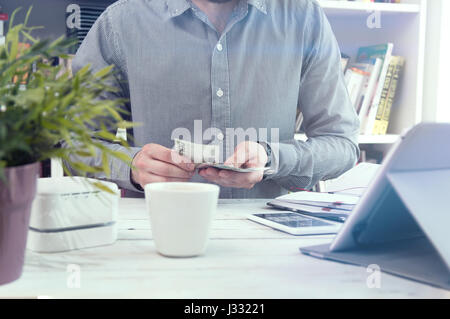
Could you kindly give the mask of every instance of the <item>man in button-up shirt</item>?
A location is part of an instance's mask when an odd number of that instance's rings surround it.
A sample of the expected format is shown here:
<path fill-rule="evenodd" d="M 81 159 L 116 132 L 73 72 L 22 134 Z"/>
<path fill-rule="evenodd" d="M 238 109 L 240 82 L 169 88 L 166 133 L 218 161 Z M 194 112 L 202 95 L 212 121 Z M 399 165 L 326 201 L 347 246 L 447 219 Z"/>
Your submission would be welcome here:
<path fill-rule="evenodd" d="M 120 89 L 117 95 L 129 99 L 130 103 L 124 106 L 132 113 L 132 120 L 144 124 L 133 129 L 133 147 L 128 149 L 116 144 L 105 144 L 109 147 L 130 154 L 136 170 L 117 160 L 111 159 L 112 175 L 110 179 L 129 191 L 142 196 L 142 186 L 148 183 L 163 181 L 199 181 L 220 184 L 222 198 L 273 198 L 291 190 L 310 189 L 320 180 L 337 177 L 355 164 L 359 154 L 357 143 L 359 123 L 346 91 L 341 69 L 339 48 L 330 26 L 320 6 L 312 0 L 122 0 L 110 6 L 96 22 L 78 51 L 74 63 L 74 72 L 89 63 L 96 70 L 114 63 L 118 72 L 116 85 Z M 240 143 L 236 148 L 225 147 L 223 151 L 228 164 L 233 164 L 237 158 L 244 159 L 244 166 L 271 166 L 267 172 L 238 173 L 210 168 L 196 171 L 192 165 L 175 161 L 170 150 L 173 144 L 172 134 L 176 128 L 185 128 L 191 132 L 200 121 L 203 129 L 212 128 L 224 133 L 230 128 L 278 130 L 278 138 L 274 141 L 269 134 L 265 139 Z M 301 111 L 304 119 L 302 127 L 308 137 L 306 142 L 294 140 L 295 122 L 297 110 Z M 228 136 L 221 133 L 202 143 L 213 144 L 221 140 L 226 145 Z M 100 164 L 101 158 L 88 158 L 85 163 L 92 165 Z"/>

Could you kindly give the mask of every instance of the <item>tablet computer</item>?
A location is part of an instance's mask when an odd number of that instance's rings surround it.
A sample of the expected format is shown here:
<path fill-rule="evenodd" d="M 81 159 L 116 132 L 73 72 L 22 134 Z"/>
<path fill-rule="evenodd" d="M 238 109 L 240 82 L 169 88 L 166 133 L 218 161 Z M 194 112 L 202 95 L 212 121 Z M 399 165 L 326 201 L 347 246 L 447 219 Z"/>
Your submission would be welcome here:
<path fill-rule="evenodd" d="M 423 236 L 423 230 L 419 226 L 416 219 L 410 214 L 410 209 L 405 206 L 404 197 L 410 191 L 416 189 L 423 193 L 432 188 L 434 193 L 439 192 L 441 187 L 432 187 L 433 181 L 426 177 L 420 177 L 420 172 L 426 172 L 425 176 L 431 176 L 430 172 L 437 172 L 444 177 L 450 166 L 450 154 L 449 150 L 443 151 L 442 147 L 450 137 L 450 124 L 423 123 L 416 126 L 406 133 L 396 145 L 390 150 L 376 176 L 366 191 L 330 247 L 330 251 L 340 251 L 357 247 L 411 239 Z M 409 176 L 413 177 L 405 190 L 398 189 L 396 181 L 398 175 L 403 179 Z M 439 230 L 439 220 L 432 220 L 428 222 L 433 225 L 433 233 L 441 233 L 444 238 L 446 232 L 445 227 Z M 425 204 L 431 209 L 437 209 L 437 203 L 429 202 Z M 443 238 L 438 238 L 439 242 L 446 242 Z M 432 216 L 430 212 L 423 217 Z M 428 181 L 432 185 L 427 185 Z"/>
<path fill-rule="evenodd" d="M 278 230 L 294 235 L 310 235 L 333 234 L 337 233 L 341 226 L 341 223 L 329 221 L 304 215 L 294 212 L 286 212 L 264 212 L 253 214 L 248 216 L 248 219 L 272 228 Z"/>
<path fill-rule="evenodd" d="M 377 175 L 331 244 L 299 248 L 302 253 L 318 258 L 363 266 L 377 265 L 382 271 L 450 290 L 450 242 L 448 233 L 450 226 L 450 214 L 448 202 L 450 186 L 450 123 L 422 123 L 410 130 L 390 151 Z"/>

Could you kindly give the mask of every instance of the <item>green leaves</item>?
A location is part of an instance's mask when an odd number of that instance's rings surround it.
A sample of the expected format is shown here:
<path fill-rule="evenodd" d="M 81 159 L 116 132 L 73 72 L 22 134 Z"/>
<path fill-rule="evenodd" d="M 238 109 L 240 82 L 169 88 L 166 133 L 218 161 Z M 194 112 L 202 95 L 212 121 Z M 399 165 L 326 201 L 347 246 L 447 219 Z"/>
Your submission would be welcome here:
<path fill-rule="evenodd" d="M 93 185 L 99 189 L 111 194 L 116 194 L 113 191 L 103 184 L 99 182 L 94 182 Z"/>
<path fill-rule="evenodd" d="M 31 12 L 30 8 L 24 23 L 13 25 L 17 10 L 12 14 L 10 26 L 5 45 L 0 46 L 0 179 L 4 174 L 4 167 L 21 165 L 54 157 L 62 159 L 81 175 L 103 173 L 107 176 L 111 176 L 110 161 L 113 157 L 130 164 L 132 159 L 127 155 L 107 148 L 100 140 L 116 142 L 116 132 L 118 128 L 131 128 L 135 124 L 125 121 L 122 117 L 125 113 L 121 107 L 128 101 L 121 99 L 105 99 L 105 93 L 118 91 L 115 87 L 110 85 L 114 80 L 113 66 L 109 66 L 94 73 L 88 65 L 72 76 L 60 68 L 52 66 L 51 57 L 67 58 L 67 49 L 75 42 L 62 37 L 54 41 L 36 39 L 29 33 L 37 27 L 26 26 Z M 98 168 L 87 165 L 78 158 L 100 156 L 101 164 Z M 65 148 L 56 148 L 55 145 L 63 141 Z M 126 141 L 120 140 L 119 143 L 128 148 Z M 70 170 L 64 165 L 65 172 L 70 174 Z M 100 183 L 99 188 L 105 188 Z M 25 42 L 29 45 L 20 44 Z"/>
<path fill-rule="evenodd" d="M 94 77 L 101 79 L 104 79 L 108 77 L 111 73 L 113 69 L 113 66 L 111 65 L 101 70 L 94 74 Z"/>

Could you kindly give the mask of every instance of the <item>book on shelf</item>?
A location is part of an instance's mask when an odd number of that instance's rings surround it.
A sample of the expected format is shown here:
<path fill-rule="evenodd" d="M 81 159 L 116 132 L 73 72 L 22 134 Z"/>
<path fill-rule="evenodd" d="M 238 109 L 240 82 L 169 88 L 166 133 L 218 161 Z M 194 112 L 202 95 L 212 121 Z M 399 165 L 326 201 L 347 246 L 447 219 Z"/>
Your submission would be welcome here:
<path fill-rule="evenodd" d="M 391 73 L 387 76 L 391 78 L 385 81 L 385 88 L 383 91 L 383 96 L 386 96 L 382 100 L 374 127 L 372 134 L 375 135 L 384 135 L 387 133 L 391 112 L 395 97 L 397 93 L 399 79 L 404 68 L 405 62 L 405 57 L 395 56 L 391 60 L 390 67 Z M 388 82 L 389 86 L 386 88 Z"/>
<path fill-rule="evenodd" d="M 382 88 L 381 94 L 375 119 L 373 126 L 373 128 L 370 134 L 377 135 L 381 133 L 379 133 L 380 129 L 380 125 L 386 105 L 388 94 L 389 89 L 393 76 L 394 69 L 395 65 L 394 61 L 395 59 L 393 56 L 390 60 L 390 61 L 388 69 L 384 83 L 382 87 L 380 82 L 380 85 Z"/>
<path fill-rule="evenodd" d="M 402 57 L 392 55 L 394 47 L 392 43 L 362 47 L 358 51 L 356 62 L 349 65 L 345 74 L 345 79 L 349 95 L 351 102 L 358 114 L 361 125 L 361 134 L 366 135 L 386 135 L 390 118 L 392 106 L 397 92 L 398 83 L 400 75 L 404 67 L 405 59 Z"/>
<path fill-rule="evenodd" d="M 390 43 L 385 44 L 363 47 L 358 50 L 357 62 L 363 62 L 369 59 L 379 59 L 383 60 L 381 69 L 374 92 L 370 105 L 366 113 L 361 113 L 360 119 L 361 119 L 361 134 L 371 135 L 374 125 L 379 106 L 384 85 L 388 71 L 394 45 Z"/>
<path fill-rule="evenodd" d="M 353 64 L 352 67 L 357 68 L 367 73 L 368 75 L 360 93 L 357 103 L 355 106 L 355 108 L 359 116 L 361 123 L 364 119 L 364 117 L 367 113 L 374 95 L 375 88 L 377 84 L 383 61 L 378 58 L 374 59 L 370 59 Z"/>
<path fill-rule="evenodd" d="M 366 86 L 367 80 L 370 76 L 370 73 L 365 70 L 354 65 L 351 65 L 347 70 L 345 74 L 345 81 L 351 102 L 355 109 L 357 110 L 361 100 L 364 88 Z"/>
<path fill-rule="evenodd" d="M 400 3 L 403 1 L 401 0 L 361 0 L 364 2 L 369 2 L 386 3 Z M 356 0 L 357 1 L 362 1 L 360 0 Z M 350 0 L 350 1 L 354 1 L 354 0 Z"/>
<path fill-rule="evenodd" d="M 341 65 L 343 73 L 345 73 L 349 64 L 350 60 L 350 56 L 344 55 L 346 54 L 341 53 Z"/>

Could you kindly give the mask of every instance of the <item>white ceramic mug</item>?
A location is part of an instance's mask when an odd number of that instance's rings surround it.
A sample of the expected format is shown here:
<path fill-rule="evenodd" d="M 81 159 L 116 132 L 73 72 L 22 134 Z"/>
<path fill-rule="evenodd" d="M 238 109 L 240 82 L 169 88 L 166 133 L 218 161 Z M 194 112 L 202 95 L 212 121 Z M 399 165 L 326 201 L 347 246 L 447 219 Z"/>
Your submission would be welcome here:
<path fill-rule="evenodd" d="M 145 185 L 145 194 L 148 211 L 149 211 L 151 227 L 156 248 L 160 254 L 171 257 L 190 257 L 200 255 L 205 252 L 210 232 L 212 221 L 214 217 L 217 205 L 220 190 L 217 185 L 202 183 L 191 183 L 175 182 L 173 183 L 154 183 Z"/>

